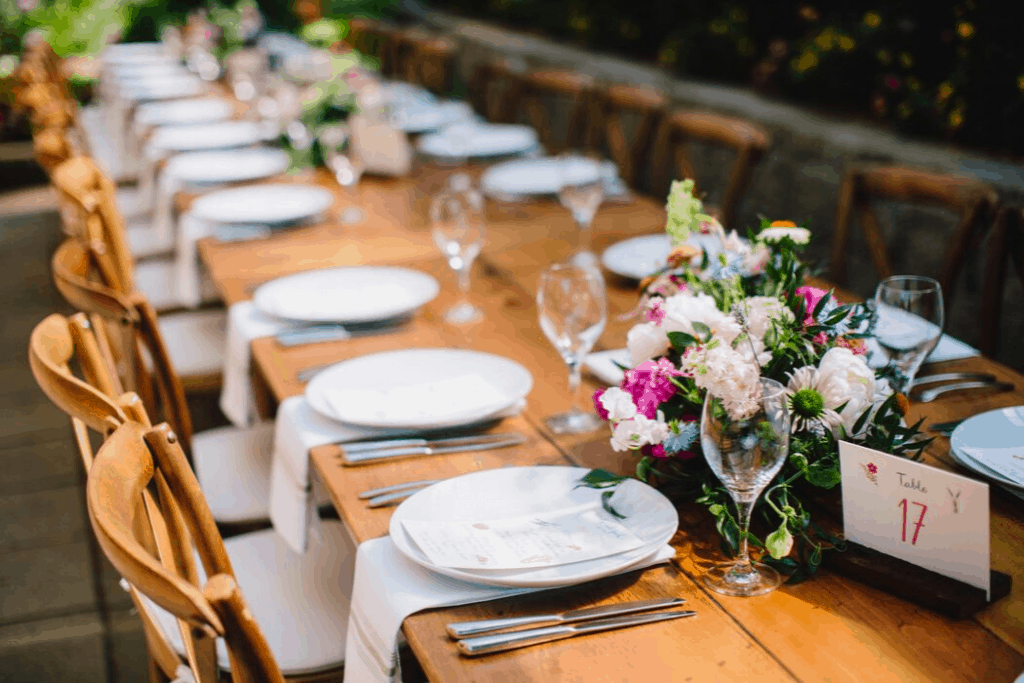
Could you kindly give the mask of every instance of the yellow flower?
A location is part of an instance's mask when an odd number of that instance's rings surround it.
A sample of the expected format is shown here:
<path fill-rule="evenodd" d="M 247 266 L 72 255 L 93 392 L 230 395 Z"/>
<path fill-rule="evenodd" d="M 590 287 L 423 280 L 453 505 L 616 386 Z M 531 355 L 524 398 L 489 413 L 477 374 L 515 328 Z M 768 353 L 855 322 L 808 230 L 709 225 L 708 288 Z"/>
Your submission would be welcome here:
<path fill-rule="evenodd" d="M 880 25 L 881 21 L 881 17 L 877 12 L 871 11 L 866 13 L 863 20 L 865 25 L 866 25 L 870 28 L 876 28 Z"/>

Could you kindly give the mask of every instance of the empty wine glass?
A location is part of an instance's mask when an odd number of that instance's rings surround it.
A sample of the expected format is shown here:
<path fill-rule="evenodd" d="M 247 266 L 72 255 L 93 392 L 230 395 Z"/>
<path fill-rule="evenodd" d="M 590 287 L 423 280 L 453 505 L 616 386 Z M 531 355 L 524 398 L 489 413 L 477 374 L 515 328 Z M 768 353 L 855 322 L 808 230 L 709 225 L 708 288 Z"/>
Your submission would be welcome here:
<path fill-rule="evenodd" d="M 449 181 L 448 186 L 433 198 L 429 211 L 433 240 L 457 275 L 460 295 L 458 302 L 446 311 L 444 317 L 447 322 L 455 324 L 466 324 L 480 319 L 483 315 L 482 311 L 468 300 L 470 285 L 470 270 L 475 259 L 481 251 L 485 241 L 486 231 L 483 215 L 483 199 L 466 174 L 455 174 Z"/>
<path fill-rule="evenodd" d="M 888 360 L 888 368 L 895 390 L 903 392 L 909 390 L 921 365 L 937 344 L 942 334 L 944 323 L 944 301 L 940 283 L 931 278 L 916 276 L 894 276 L 882 281 L 877 287 L 874 300 L 876 315 L 875 338 Z"/>
<path fill-rule="evenodd" d="M 552 416 L 544 420 L 547 427 L 556 434 L 589 432 L 601 428 L 604 423 L 594 414 L 583 410 L 581 406 L 581 364 L 604 330 L 607 314 L 604 279 L 598 269 L 569 263 L 549 265 L 541 274 L 537 297 L 538 312 L 541 329 L 558 351 L 569 368 L 569 388 L 572 395 L 572 405 L 568 412 Z"/>
<path fill-rule="evenodd" d="M 597 260 L 592 251 L 592 225 L 595 215 L 604 199 L 604 185 L 601 160 L 586 153 L 576 152 L 568 152 L 558 156 L 559 192 L 559 199 L 562 205 L 571 212 L 578 231 L 577 248 L 572 260 L 581 265 L 595 265 Z"/>
<path fill-rule="evenodd" d="M 753 506 L 762 491 L 775 476 L 785 462 L 789 444 L 790 416 L 787 408 L 785 387 L 777 381 L 761 378 L 757 410 L 751 415 L 735 419 L 730 415 L 722 401 L 709 391 L 705 399 L 701 425 L 701 444 L 707 464 L 729 492 L 737 508 L 739 529 L 739 556 L 736 562 L 717 565 L 704 578 L 705 585 L 720 593 L 736 596 L 752 596 L 768 593 L 780 585 L 781 578 L 777 571 L 762 563 L 750 561 L 748 551 L 747 534 Z"/>

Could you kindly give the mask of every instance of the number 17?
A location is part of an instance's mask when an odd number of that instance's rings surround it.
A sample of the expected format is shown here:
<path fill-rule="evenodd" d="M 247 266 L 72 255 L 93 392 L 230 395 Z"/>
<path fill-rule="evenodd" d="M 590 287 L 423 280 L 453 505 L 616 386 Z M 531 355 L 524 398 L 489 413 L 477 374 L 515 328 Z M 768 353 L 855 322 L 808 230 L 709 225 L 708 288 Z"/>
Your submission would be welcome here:
<path fill-rule="evenodd" d="M 915 546 L 921 528 L 924 526 L 923 522 L 927 509 L 927 505 L 913 501 L 912 504 L 921 507 L 920 515 L 916 523 L 911 543 Z M 905 498 L 897 505 L 902 507 L 903 520 L 902 518 L 902 541 L 906 543 L 907 537 L 907 518 L 908 500 Z"/>

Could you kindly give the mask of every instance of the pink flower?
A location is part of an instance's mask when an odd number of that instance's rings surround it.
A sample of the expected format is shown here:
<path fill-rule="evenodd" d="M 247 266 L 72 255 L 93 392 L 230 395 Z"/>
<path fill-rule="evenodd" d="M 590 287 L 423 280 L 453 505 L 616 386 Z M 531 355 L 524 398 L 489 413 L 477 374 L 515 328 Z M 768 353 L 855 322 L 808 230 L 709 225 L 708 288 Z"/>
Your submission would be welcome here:
<path fill-rule="evenodd" d="M 652 298 L 645 309 L 643 315 L 644 320 L 650 322 L 654 322 L 660 325 L 664 319 L 666 314 L 664 307 L 664 300 L 660 298 Z"/>
<path fill-rule="evenodd" d="M 605 421 L 609 421 L 609 413 L 604 407 L 600 400 L 606 390 L 604 389 L 599 389 L 593 393 L 593 402 L 597 413 L 600 418 Z"/>
<path fill-rule="evenodd" d="M 827 293 L 826 291 L 818 288 L 807 286 L 803 286 L 795 290 L 796 294 L 804 297 L 806 305 L 805 317 L 803 323 L 804 327 L 815 323 L 813 312 L 820 301 Z"/>
<path fill-rule="evenodd" d="M 650 456 L 658 458 L 664 458 L 668 455 L 665 451 L 663 444 L 656 444 L 651 447 Z"/>
<path fill-rule="evenodd" d="M 657 414 L 658 406 L 676 393 L 676 388 L 671 381 L 671 377 L 682 375 L 667 358 L 663 358 L 656 361 L 649 360 L 626 372 L 621 388 L 630 394 L 636 406 L 639 413 L 650 419 L 654 419 Z"/>
<path fill-rule="evenodd" d="M 877 466 L 873 463 L 869 463 L 867 466 L 867 470 L 872 474 L 876 474 L 878 470 Z"/>

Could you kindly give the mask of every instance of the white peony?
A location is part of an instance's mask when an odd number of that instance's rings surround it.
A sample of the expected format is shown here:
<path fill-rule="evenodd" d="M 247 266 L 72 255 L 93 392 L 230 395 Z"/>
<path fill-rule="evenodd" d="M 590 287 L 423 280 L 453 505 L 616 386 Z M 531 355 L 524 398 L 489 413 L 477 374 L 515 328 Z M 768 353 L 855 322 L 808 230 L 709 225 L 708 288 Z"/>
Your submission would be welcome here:
<path fill-rule="evenodd" d="M 664 419 L 663 415 L 659 412 L 658 419 L 654 420 L 641 415 L 617 423 L 614 428 L 611 443 L 613 450 L 618 451 L 636 450 L 645 445 L 652 445 L 660 443 L 669 436 L 670 430 Z"/>
<path fill-rule="evenodd" d="M 719 310 L 712 296 L 702 293 L 695 296 L 688 293 L 682 293 L 666 299 L 664 308 L 666 314 L 662 326 L 666 332 L 684 332 L 696 336 L 693 326 L 695 322 L 703 323 L 711 329 L 713 336 L 727 344 L 731 344 L 742 330 L 740 324 L 728 313 Z"/>
<path fill-rule="evenodd" d="M 631 362 L 634 367 L 643 362 L 663 355 L 669 351 L 670 343 L 666 332 L 657 322 L 647 322 L 636 325 L 627 333 L 627 348 L 630 352 Z"/>
<path fill-rule="evenodd" d="M 745 316 L 749 333 L 757 339 L 763 339 L 768 330 L 772 319 L 787 323 L 793 322 L 794 318 L 792 311 L 780 300 L 776 297 L 764 296 L 757 296 L 747 298 L 738 304 Z"/>
<path fill-rule="evenodd" d="M 601 396 L 599 400 L 601 404 L 608 414 L 609 420 L 613 421 L 626 420 L 633 418 L 637 413 L 637 409 L 629 393 L 617 387 L 613 387 L 606 390 Z"/>
<path fill-rule="evenodd" d="M 721 401 L 729 415 L 736 420 L 746 419 L 756 413 L 759 407 L 760 372 L 757 366 L 742 354 L 725 344 L 718 344 L 710 348 L 704 347 L 688 354 L 682 360 L 682 369 L 691 373 L 697 386 L 706 390 Z"/>

